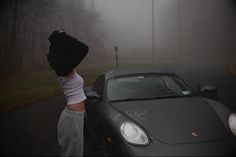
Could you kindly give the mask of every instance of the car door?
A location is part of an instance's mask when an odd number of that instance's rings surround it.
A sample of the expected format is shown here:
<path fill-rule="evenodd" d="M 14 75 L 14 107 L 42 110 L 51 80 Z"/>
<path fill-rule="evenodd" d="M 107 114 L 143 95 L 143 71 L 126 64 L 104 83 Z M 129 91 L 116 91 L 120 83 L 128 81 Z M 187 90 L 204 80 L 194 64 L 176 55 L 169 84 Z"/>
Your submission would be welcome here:
<path fill-rule="evenodd" d="M 105 84 L 105 78 L 102 74 L 102 76 L 98 77 L 96 81 L 95 82 L 93 89 L 93 91 L 96 91 L 97 93 L 101 98 L 101 101 L 103 97 L 103 93 Z"/>
<path fill-rule="evenodd" d="M 105 81 L 105 77 L 102 75 L 96 79 L 96 80 L 93 87 L 92 88 L 93 91 L 97 92 L 97 93 L 99 96 L 99 98 L 93 98 L 95 99 L 88 98 L 86 101 L 86 111 L 88 127 L 89 127 L 90 131 L 95 137 L 96 138 L 98 137 L 100 133 L 99 132 L 100 125 L 103 121 L 103 116 L 101 116 L 103 111 L 104 111 L 103 98 L 103 94 Z"/>

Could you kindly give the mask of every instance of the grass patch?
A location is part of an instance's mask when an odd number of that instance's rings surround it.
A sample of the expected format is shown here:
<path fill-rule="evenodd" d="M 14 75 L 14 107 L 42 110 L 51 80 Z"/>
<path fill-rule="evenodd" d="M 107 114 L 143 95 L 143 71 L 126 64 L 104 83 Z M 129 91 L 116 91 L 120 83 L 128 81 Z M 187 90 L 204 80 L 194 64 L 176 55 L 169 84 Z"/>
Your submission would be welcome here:
<path fill-rule="evenodd" d="M 0 110 L 9 109 L 29 104 L 46 98 L 50 96 L 58 94 L 61 92 L 55 78 L 56 78 L 55 74 L 52 74 L 54 73 L 49 71 L 45 71 L 43 72 L 23 73 L 12 76 L 8 78 L 4 78 L 4 79 L 0 81 Z"/>
<path fill-rule="evenodd" d="M 85 86 L 92 86 L 96 80 L 97 77 L 106 71 L 110 70 L 114 68 L 114 65 L 110 64 L 97 64 L 96 66 L 90 65 L 83 65 L 79 66 L 76 70 L 83 78 L 85 82 Z"/>

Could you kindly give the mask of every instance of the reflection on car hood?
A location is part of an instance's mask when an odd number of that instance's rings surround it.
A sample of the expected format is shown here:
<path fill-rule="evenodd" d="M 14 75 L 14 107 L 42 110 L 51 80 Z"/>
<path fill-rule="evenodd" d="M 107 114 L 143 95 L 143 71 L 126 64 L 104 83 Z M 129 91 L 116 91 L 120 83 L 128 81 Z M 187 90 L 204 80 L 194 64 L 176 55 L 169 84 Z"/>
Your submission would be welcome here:
<path fill-rule="evenodd" d="M 117 108 L 119 110 L 132 118 L 136 121 L 142 126 L 158 140 L 164 143 L 169 143 L 174 144 L 181 143 L 185 143 L 204 142 L 214 140 L 219 140 L 227 137 L 227 132 L 223 124 L 211 106 L 205 101 L 199 97 L 187 97 L 183 98 L 160 99 L 152 100 L 141 100 L 137 101 L 117 102 L 112 103 L 113 107 Z"/>

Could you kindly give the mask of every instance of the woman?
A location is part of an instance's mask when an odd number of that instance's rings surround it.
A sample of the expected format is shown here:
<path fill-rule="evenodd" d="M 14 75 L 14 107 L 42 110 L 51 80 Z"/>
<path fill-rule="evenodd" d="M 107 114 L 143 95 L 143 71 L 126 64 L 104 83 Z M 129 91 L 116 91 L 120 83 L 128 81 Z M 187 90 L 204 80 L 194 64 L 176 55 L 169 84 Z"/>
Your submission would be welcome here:
<path fill-rule="evenodd" d="M 83 156 L 83 139 L 84 117 L 85 109 L 84 105 L 84 101 L 86 97 L 83 90 L 83 79 L 73 70 L 74 71 L 64 77 L 58 77 L 58 80 L 59 84 L 63 90 L 67 101 L 67 104 L 65 108 L 61 114 L 58 124 L 58 140 L 59 144 L 61 147 L 61 155 L 64 156 Z"/>
<path fill-rule="evenodd" d="M 63 91 L 66 98 L 67 103 L 64 110 L 62 112 L 58 122 L 58 141 L 61 148 L 61 156 L 83 156 L 83 144 L 84 136 L 83 138 L 84 118 L 85 110 L 84 101 L 86 98 L 83 88 L 84 82 L 80 75 L 76 73 L 74 69 L 82 60 L 86 55 L 88 51 L 88 46 L 80 42 L 74 38 L 68 35 L 63 31 L 54 31 L 49 38 L 50 43 L 49 52 L 47 56 L 48 62 L 51 67 L 56 73 L 58 78 L 58 82 Z"/>

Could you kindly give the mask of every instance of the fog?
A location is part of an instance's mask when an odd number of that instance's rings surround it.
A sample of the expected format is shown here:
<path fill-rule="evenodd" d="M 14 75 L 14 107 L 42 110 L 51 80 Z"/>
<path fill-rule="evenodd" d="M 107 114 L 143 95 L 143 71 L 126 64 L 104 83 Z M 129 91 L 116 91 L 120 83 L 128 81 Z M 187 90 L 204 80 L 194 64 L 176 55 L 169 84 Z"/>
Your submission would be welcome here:
<path fill-rule="evenodd" d="M 128 0 L 40 0 L 2 0 L 0 13 L 0 70 L 5 73 L 28 70 L 29 69 L 41 69 L 48 66 L 46 59 L 49 43 L 47 39 L 52 31 L 63 28 L 66 32 L 89 45 L 90 49 L 89 54 L 83 62 L 84 65 L 88 65 L 97 66 L 98 64 L 111 65 L 115 65 L 115 56 L 114 47 L 118 46 L 118 61 L 120 66 L 132 64 L 159 65 L 180 65 L 184 66 L 208 64 L 223 64 L 226 66 L 234 66 L 236 62 L 236 5 L 234 0 Z M 4 65 L 8 64 L 8 70 Z"/>
<path fill-rule="evenodd" d="M 192 63 L 196 64 L 201 63 L 218 63 L 235 64 L 236 60 L 236 11 L 235 3 L 230 0 L 154 0 L 154 32 L 152 29 L 152 0 L 145 0 L 93 0 L 92 2 L 94 7 L 100 14 L 102 23 L 101 26 L 106 32 L 106 36 L 104 43 L 107 49 L 111 52 L 116 44 L 119 48 L 119 53 L 121 62 L 126 60 L 126 62 L 137 61 L 150 63 L 152 59 L 152 34 L 154 33 L 154 64 L 181 64 Z"/>
<path fill-rule="evenodd" d="M 100 13 L 103 24 L 106 29 L 107 35 L 106 46 L 111 47 L 115 45 L 119 46 L 124 51 L 128 51 L 133 49 L 142 48 L 150 49 L 152 47 L 151 43 L 152 35 L 152 20 L 151 1 L 135 0 L 136 1 L 130 0 L 123 0 L 119 1 L 111 0 L 112 1 L 106 0 L 100 1 L 95 1 L 95 7 L 98 11 Z"/>

